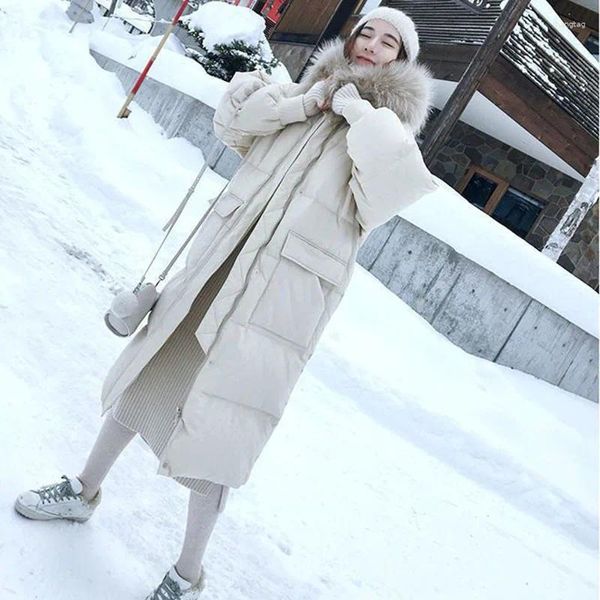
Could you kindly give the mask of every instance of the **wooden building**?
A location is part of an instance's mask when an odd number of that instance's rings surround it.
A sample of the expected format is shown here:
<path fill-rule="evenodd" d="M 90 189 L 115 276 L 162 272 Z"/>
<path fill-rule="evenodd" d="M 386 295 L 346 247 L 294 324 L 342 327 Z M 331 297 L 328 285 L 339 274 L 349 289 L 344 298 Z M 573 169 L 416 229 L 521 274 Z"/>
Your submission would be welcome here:
<path fill-rule="evenodd" d="M 470 202 L 540 250 L 562 217 L 598 154 L 598 67 L 597 63 L 598 31 L 598 12 L 591 0 L 551 0 L 554 10 L 541 3 L 528 7 L 452 132 L 451 136 L 429 166 L 432 172 L 454 188 Z M 442 108 L 501 12 L 500 0 L 384 0 L 381 4 L 401 9 L 414 20 L 421 44 L 420 60 L 430 67 L 436 79 L 435 107 Z M 315 48 L 324 40 L 349 32 L 365 4 L 364 0 L 289 0 L 281 19 L 269 37 L 274 53 L 285 63 L 293 77 L 298 78 Z M 597 202 L 580 225 L 558 261 L 562 266 L 598 291 L 598 206 Z M 439 110 L 435 110 L 422 135 L 424 140 Z M 569 30 L 586 46 L 573 43 Z"/>
<path fill-rule="evenodd" d="M 274 53 L 286 66 L 292 78 L 297 79 L 301 74 L 308 60 L 318 45 L 323 41 L 344 33 L 351 24 L 367 0 L 288 0 L 280 20 L 270 33 L 269 40 Z"/>

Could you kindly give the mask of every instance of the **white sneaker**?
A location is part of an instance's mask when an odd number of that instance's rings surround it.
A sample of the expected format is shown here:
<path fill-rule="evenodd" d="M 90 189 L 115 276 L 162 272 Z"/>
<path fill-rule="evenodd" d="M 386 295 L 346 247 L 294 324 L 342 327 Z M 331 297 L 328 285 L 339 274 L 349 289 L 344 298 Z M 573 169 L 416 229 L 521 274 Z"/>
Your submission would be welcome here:
<path fill-rule="evenodd" d="M 100 490 L 93 499 L 89 501 L 82 496 L 83 485 L 76 477 L 70 478 L 63 474 L 61 482 L 44 486 L 36 490 L 30 490 L 18 495 L 14 506 L 16 511 L 23 516 L 31 519 L 44 520 L 62 519 L 83 522 L 88 520 L 102 499 Z"/>
<path fill-rule="evenodd" d="M 160 585 L 149 595 L 144 600 L 196 600 L 200 598 L 200 595 L 206 584 L 206 578 L 204 568 L 202 568 L 200 580 L 194 585 L 181 577 L 173 565 L 165 575 Z"/>

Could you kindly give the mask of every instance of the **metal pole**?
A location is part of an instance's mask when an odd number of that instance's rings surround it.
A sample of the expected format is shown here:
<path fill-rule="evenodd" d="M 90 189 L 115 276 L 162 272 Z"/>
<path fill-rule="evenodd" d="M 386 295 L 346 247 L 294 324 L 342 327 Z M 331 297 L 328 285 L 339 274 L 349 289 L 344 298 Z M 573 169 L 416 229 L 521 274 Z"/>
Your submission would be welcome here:
<path fill-rule="evenodd" d="M 107 17 L 102 29 L 104 31 L 111 18 L 112 18 L 115 12 L 117 6 L 118 0 L 111 0 L 111 4 L 108 10 L 108 13 L 103 16 Z"/>
<path fill-rule="evenodd" d="M 148 72 L 155 61 L 159 53 L 164 46 L 169 36 L 175 27 L 188 4 L 190 0 L 183 0 L 181 5 L 174 17 L 172 21 L 167 28 L 159 44 L 138 78 L 134 84 L 123 105 L 117 115 L 117 118 L 127 118 L 131 111 L 127 108 L 132 101 L 143 82 Z"/>
<path fill-rule="evenodd" d="M 73 24 L 68 33 L 71 34 L 78 23 L 80 18 L 85 10 L 86 10 L 86 5 L 82 4 Z"/>

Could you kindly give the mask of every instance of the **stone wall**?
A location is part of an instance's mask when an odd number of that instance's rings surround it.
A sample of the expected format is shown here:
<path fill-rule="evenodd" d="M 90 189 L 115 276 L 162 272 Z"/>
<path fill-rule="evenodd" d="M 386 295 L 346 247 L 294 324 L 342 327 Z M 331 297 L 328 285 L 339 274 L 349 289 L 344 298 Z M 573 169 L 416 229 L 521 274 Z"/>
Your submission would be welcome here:
<path fill-rule="evenodd" d="M 526 238 L 531 245 L 541 250 L 580 187 L 582 183 L 459 120 L 452 131 L 451 138 L 438 153 L 430 168 L 432 172 L 451 186 L 456 186 L 472 163 L 480 166 L 509 182 L 511 186 L 543 203 L 544 207 Z M 559 260 L 560 265 L 593 288 L 598 291 L 598 216 L 597 207 L 589 212 Z M 435 110 L 421 136 L 424 140 L 439 111 Z"/>

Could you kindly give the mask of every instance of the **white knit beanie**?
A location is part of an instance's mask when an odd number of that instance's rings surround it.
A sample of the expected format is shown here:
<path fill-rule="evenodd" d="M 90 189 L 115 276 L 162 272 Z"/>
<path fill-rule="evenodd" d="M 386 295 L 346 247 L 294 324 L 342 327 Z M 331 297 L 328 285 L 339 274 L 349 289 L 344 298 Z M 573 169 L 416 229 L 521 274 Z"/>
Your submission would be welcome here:
<path fill-rule="evenodd" d="M 419 52 L 419 42 L 418 37 L 414 23 L 405 13 L 397 9 L 386 7 L 379 7 L 362 16 L 352 30 L 351 35 L 355 33 L 357 29 L 371 20 L 376 19 L 384 20 L 396 28 L 402 40 L 407 56 L 409 62 L 415 61 Z"/>

